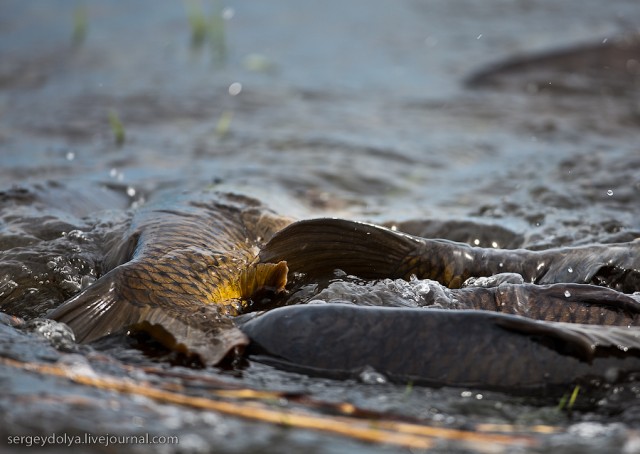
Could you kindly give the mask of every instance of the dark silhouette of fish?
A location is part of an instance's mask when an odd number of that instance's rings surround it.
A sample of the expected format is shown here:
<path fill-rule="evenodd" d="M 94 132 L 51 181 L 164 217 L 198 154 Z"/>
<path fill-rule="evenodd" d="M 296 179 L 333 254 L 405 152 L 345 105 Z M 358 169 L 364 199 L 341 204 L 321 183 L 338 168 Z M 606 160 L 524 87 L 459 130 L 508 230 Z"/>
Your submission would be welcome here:
<path fill-rule="evenodd" d="M 640 371 L 640 330 L 596 325 L 586 325 L 535 321 L 524 317 L 475 310 L 457 311 L 447 310 L 365 307 L 343 304 L 312 304 L 278 308 L 247 320 L 240 328 L 251 338 L 250 351 L 256 359 L 285 369 L 316 375 L 339 378 L 354 377 L 369 367 L 397 382 L 444 386 L 460 386 L 519 391 L 541 388 L 550 389 L 591 380 L 617 381 L 627 373 Z"/>
<path fill-rule="evenodd" d="M 47 315 L 70 326 L 79 342 L 89 342 L 116 331 L 126 329 L 146 331 L 171 349 L 199 356 L 206 364 L 216 364 L 230 352 L 245 346 L 249 340 L 235 326 L 231 318 L 252 300 L 259 300 L 264 292 L 278 292 L 284 288 L 287 276 L 287 263 L 263 264 L 255 263 L 258 245 L 290 221 L 272 214 L 253 199 L 235 195 L 205 193 L 198 195 L 164 197 L 157 203 L 142 207 L 135 215 L 124 237 L 115 239 L 113 248 L 105 260 L 105 268 L 111 270 L 92 285 Z"/>
<path fill-rule="evenodd" d="M 527 55 L 512 57 L 504 61 L 493 64 L 472 75 L 465 81 L 466 85 L 472 88 L 492 87 L 502 89 L 516 89 L 530 93 L 546 92 L 568 94 L 633 96 L 637 91 L 637 69 L 634 65 L 640 52 L 640 38 L 637 33 L 617 38 Z"/>
<path fill-rule="evenodd" d="M 407 282 L 400 279 L 365 280 L 353 277 L 333 278 L 328 285 L 302 285 L 299 290 L 293 290 L 290 295 L 284 296 L 286 305 L 306 303 L 315 300 L 330 302 L 349 302 L 359 306 L 439 308 L 457 310 L 483 310 L 523 316 L 538 320 L 627 327 L 640 325 L 640 302 L 628 295 L 607 288 L 583 284 L 561 284 L 539 285 L 524 283 L 519 275 L 504 273 L 484 279 L 470 280 L 465 288 L 449 289 L 435 281 L 414 279 Z"/>

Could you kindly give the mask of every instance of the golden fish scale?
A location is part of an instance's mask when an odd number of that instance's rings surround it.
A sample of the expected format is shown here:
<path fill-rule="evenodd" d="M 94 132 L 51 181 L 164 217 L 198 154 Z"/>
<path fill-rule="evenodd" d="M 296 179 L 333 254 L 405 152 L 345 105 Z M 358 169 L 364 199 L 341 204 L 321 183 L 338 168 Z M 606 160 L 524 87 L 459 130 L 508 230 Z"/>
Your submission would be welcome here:
<path fill-rule="evenodd" d="M 196 209 L 197 213 L 188 211 L 174 212 L 157 212 L 157 217 L 149 218 L 138 226 L 141 233 L 133 258 L 123 271 L 121 287 L 131 300 L 145 304 L 167 304 L 189 307 L 194 300 L 204 303 L 232 302 L 239 297 L 236 287 L 238 271 L 250 265 L 257 252 L 254 244 L 258 239 L 246 229 L 237 211 L 227 209 L 222 217 L 217 213 L 207 213 L 208 209 Z"/>

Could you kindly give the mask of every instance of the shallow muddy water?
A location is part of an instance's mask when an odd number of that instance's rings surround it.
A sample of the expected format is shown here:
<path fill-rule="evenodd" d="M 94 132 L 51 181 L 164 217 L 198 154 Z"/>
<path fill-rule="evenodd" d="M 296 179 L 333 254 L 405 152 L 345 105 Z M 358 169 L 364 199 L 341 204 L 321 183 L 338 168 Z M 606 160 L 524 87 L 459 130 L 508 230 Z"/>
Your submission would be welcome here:
<path fill-rule="evenodd" d="M 640 148 L 636 139 L 640 122 L 640 42 L 637 37 L 640 8 L 635 1 L 525 2 L 367 1 L 307 3 L 282 0 L 262 3 L 223 2 L 97 2 L 5 1 L 0 8 L 0 311 L 28 318 L 39 317 L 100 277 L 105 244 L 120 231 L 137 207 L 162 193 L 211 189 L 252 195 L 282 215 L 298 218 L 333 216 L 399 226 L 417 235 L 452 239 L 482 246 L 541 248 L 631 241 L 640 236 Z M 349 381 L 311 378 L 250 361 L 238 369 L 188 368 L 141 340 L 114 336 L 83 347 L 68 342 L 60 330 L 50 342 L 35 328 L 13 328 L 8 317 L 0 324 L 2 445 L 10 435 L 85 434 L 145 434 L 180 437 L 179 445 L 133 445 L 136 452 L 242 452 L 254 450 L 280 452 L 423 452 L 428 446 L 437 451 L 640 452 L 640 388 L 637 381 L 579 392 L 572 411 L 558 410 L 558 398 L 449 388 L 408 387 L 391 384 L 373 372 Z M 460 441 L 461 435 L 434 435 L 427 444 L 365 442 L 331 432 L 289 427 L 182 403 L 73 382 L 50 371 L 24 371 L 24 363 L 57 365 L 75 376 L 111 377 L 185 395 L 225 400 L 215 393 L 222 389 L 251 389 L 278 393 L 255 401 L 262 408 L 350 418 L 340 404 L 351 403 L 366 417 L 407 421 L 443 429 L 506 435 L 510 439 Z M 200 42 L 189 15 L 210 19 L 218 15 Z M 227 399 L 241 406 L 248 402 L 237 396 Z M 112 447 L 91 445 L 98 452 Z"/>

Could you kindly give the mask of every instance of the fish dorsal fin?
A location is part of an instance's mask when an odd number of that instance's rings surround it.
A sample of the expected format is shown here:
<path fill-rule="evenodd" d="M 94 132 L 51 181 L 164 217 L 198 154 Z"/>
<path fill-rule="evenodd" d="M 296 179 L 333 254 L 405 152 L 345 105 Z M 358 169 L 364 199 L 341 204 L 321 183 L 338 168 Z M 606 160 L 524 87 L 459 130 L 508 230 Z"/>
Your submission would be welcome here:
<path fill-rule="evenodd" d="M 497 317 L 494 321 L 497 325 L 505 329 L 533 336 L 538 336 L 554 343 L 554 347 L 586 361 L 591 361 L 599 351 L 610 349 L 618 350 L 625 352 L 632 349 L 640 352 L 640 328 L 634 327 L 628 327 L 579 324 L 559 322 L 538 321 L 518 316 L 509 316 L 505 317 Z"/>
<path fill-rule="evenodd" d="M 233 279 L 218 286 L 214 294 L 210 303 L 215 304 L 224 305 L 225 301 L 246 301 L 263 292 L 269 292 L 278 293 L 284 290 L 287 281 L 288 267 L 286 261 L 281 261 L 277 263 L 255 263 L 244 268 Z"/>
<path fill-rule="evenodd" d="M 283 291 L 287 282 L 287 277 L 289 269 L 286 261 L 281 261 L 277 263 L 257 263 L 250 266 L 243 270 L 240 274 L 239 281 L 242 299 L 248 299 L 260 292 L 267 291 L 271 291 L 277 293 Z"/>
<path fill-rule="evenodd" d="M 262 263 L 271 262 L 286 261 L 291 272 L 301 272 L 311 276 L 330 276 L 336 268 L 364 278 L 407 278 L 400 270 L 403 262 L 411 252 L 415 250 L 418 239 L 383 227 L 365 223 L 332 218 L 321 218 L 295 222 L 277 233 L 273 237 L 260 251 L 259 258 Z"/>

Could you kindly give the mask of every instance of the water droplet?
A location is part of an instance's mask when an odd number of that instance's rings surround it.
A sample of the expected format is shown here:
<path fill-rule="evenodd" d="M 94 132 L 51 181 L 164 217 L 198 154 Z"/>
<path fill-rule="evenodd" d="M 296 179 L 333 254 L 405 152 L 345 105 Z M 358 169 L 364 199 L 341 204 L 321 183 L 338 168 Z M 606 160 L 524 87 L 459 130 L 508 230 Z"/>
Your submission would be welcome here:
<path fill-rule="evenodd" d="M 613 194 L 613 192 L 610 188 L 608 191 L 607 189 L 607 194 L 608 196 L 612 196 Z"/>
<path fill-rule="evenodd" d="M 483 399 L 483 395 L 479 393 L 478 394 L 477 393 L 475 397 L 478 401 L 479 400 Z"/>
<path fill-rule="evenodd" d="M 115 179 L 118 174 L 118 172 L 116 168 L 112 168 L 109 173 L 110 177 Z"/>
<path fill-rule="evenodd" d="M 235 14 L 235 10 L 233 8 L 229 7 L 225 7 L 222 12 L 222 16 L 225 20 L 229 20 L 233 18 Z"/>
<path fill-rule="evenodd" d="M 573 269 L 574 268 L 570 267 L 566 270 L 570 273 L 573 273 Z"/>
<path fill-rule="evenodd" d="M 134 197 L 136 193 L 136 189 L 130 186 L 128 188 L 127 186 L 126 192 L 129 197 Z"/>
<path fill-rule="evenodd" d="M 231 96 L 235 96 L 239 94 L 242 90 L 242 84 L 238 82 L 234 82 L 229 86 L 228 91 Z"/>
<path fill-rule="evenodd" d="M 461 397 L 470 397 L 472 396 L 472 392 L 470 391 L 464 391 L 462 392 L 461 393 Z"/>
<path fill-rule="evenodd" d="M 475 239 L 473 242 L 476 246 L 480 244 L 480 240 L 479 239 Z"/>
<path fill-rule="evenodd" d="M 491 244 L 493 248 L 498 248 L 498 243 L 494 241 L 491 243 Z"/>
<path fill-rule="evenodd" d="M 564 296 L 568 298 L 572 295 L 571 294 L 570 291 L 566 290 L 564 293 Z"/>
<path fill-rule="evenodd" d="M 73 152 L 67 152 L 66 155 L 66 159 L 69 161 L 71 161 L 75 159 L 75 153 Z"/>

